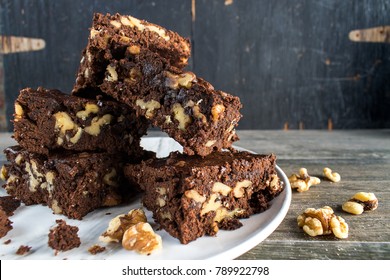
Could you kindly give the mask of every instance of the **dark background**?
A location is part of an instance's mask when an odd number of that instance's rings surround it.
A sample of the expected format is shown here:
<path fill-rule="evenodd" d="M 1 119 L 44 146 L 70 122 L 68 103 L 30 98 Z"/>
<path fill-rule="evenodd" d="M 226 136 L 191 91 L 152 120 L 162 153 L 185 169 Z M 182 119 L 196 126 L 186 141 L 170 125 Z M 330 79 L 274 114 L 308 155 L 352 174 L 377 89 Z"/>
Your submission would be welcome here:
<path fill-rule="evenodd" d="M 337 129 L 372 128 L 390 128 L 390 43 L 357 43 L 349 40 L 348 35 L 351 30 L 390 24 L 390 0 L 359 0 L 349 1 L 331 0 L 313 1 L 295 0 L 236 0 L 232 1 L 218 0 L 149 1 L 141 0 L 114 1 L 16 0 L 0 0 L 0 35 L 42 38 L 46 41 L 46 48 L 41 51 L 0 55 L 0 110 L 6 111 L 8 131 L 13 129 L 9 121 L 13 112 L 13 103 L 20 89 L 27 87 L 38 87 L 57 88 L 68 93 L 72 89 L 82 50 L 86 44 L 93 12 L 128 14 L 163 26 L 191 39 L 193 51 L 188 69 L 212 83 L 216 88 L 239 96 L 244 106 L 239 129 L 327 129 L 330 122 Z"/>

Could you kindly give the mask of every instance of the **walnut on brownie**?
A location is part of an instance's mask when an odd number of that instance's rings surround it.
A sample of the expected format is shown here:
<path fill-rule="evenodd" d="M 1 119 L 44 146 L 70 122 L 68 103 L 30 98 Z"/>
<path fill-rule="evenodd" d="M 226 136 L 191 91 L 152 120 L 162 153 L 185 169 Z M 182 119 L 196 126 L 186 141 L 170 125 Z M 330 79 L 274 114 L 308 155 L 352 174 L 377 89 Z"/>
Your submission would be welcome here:
<path fill-rule="evenodd" d="M 30 88 L 22 89 L 15 103 L 14 128 L 14 137 L 22 147 L 29 151 L 48 155 L 50 151 L 64 149 L 76 151 L 106 151 L 110 153 L 124 153 L 139 158 L 144 152 L 140 146 L 140 138 L 146 133 L 148 122 L 142 117 L 137 118 L 134 111 L 127 106 L 112 100 L 87 99 L 68 95 L 56 90 L 48 90 L 41 87 L 35 90 Z"/>
<path fill-rule="evenodd" d="M 269 206 L 269 202 L 283 190 L 283 184 L 278 178 L 275 167 L 276 155 L 256 155 L 245 152 L 215 152 L 205 157 L 184 155 L 176 152 L 166 158 L 149 160 L 138 164 L 125 166 L 125 175 L 131 180 L 139 184 L 144 191 L 143 202 L 146 207 L 153 212 L 154 219 L 172 236 L 179 239 L 181 243 L 186 244 L 204 235 L 214 235 L 218 232 L 219 228 L 232 230 L 242 226 L 238 218 L 246 218 L 253 214 L 266 210 Z"/>
<path fill-rule="evenodd" d="M 118 205 L 125 198 L 132 195 L 133 190 L 123 176 L 123 167 L 124 160 L 120 156 L 104 153 L 70 153 L 53 153 L 48 156 L 28 152 L 19 146 L 14 146 L 4 150 L 9 163 L 3 165 L 6 172 L 6 182 L 4 187 L 8 194 L 17 198 L 27 205 L 38 204 L 48 205 L 56 214 L 62 214 L 74 219 L 80 219 L 88 213 L 99 207 Z"/>
<path fill-rule="evenodd" d="M 213 86 L 191 72 L 187 72 L 171 66 L 166 59 L 153 52 L 140 52 L 135 53 L 128 49 L 124 49 L 120 55 L 115 57 L 104 56 L 105 59 L 100 61 L 102 67 L 106 67 L 104 75 L 96 75 L 94 85 L 104 93 L 128 105 L 136 110 L 138 115 L 146 117 L 152 125 L 160 128 L 182 145 L 185 153 L 191 155 L 196 154 L 205 156 L 215 151 L 220 151 L 224 148 L 230 148 L 233 142 L 238 140 L 235 129 L 241 116 L 239 111 L 242 107 L 239 98 L 218 90 L 214 90 Z M 73 91 L 73 95 L 85 96 L 96 90 L 91 88 L 80 90 L 83 86 L 79 79 Z M 122 48 L 112 44 L 111 48 Z"/>
<path fill-rule="evenodd" d="M 96 76 L 104 76 L 106 69 L 105 61 L 118 56 L 127 49 L 131 52 L 139 52 L 145 50 L 151 51 L 157 53 L 161 56 L 167 58 L 172 65 L 181 68 L 185 67 L 191 52 L 189 40 L 181 37 L 176 33 L 155 24 L 126 15 L 115 14 L 115 15 L 95 13 L 88 41 L 88 46 L 83 52 L 79 70 L 77 77 L 77 86 L 82 88 L 87 86 L 90 87 L 97 87 L 96 80 Z"/>

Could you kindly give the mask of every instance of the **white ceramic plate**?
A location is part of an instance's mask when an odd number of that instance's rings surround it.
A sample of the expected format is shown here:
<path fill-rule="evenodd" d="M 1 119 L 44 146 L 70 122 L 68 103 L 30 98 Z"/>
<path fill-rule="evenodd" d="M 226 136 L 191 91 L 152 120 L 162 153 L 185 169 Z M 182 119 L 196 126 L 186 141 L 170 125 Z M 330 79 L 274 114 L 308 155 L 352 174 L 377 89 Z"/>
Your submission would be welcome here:
<path fill-rule="evenodd" d="M 278 175 L 285 185 L 285 190 L 276 198 L 272 201 L 269 209 L 262 213 L 254 215 L 247 219 L 242 219 L 243 227 L 233 231 L 226 231 L 220 230 L 215 237 L 205 236 L 183 246 L 178 240 L 170 236 L 164 231 L 158 231 L 163 241 L 163 249 L 149 256 L 140 255 L 134 252 L 125 250 L 118 244 L 105 244 L 98 241 L 99 235 L 104 232 L 110 220 L 117 215 L 125 213 L 132 209 L 141 207 L 140 199 L 135 199 L 133 203 L 125 206 L 96 210 L 84 217 L 81 221 L 69 219 L 63 216 L 53 214 L 50 208 L 41 205 L 27 206 L 22 204 L 10 218 L 14 228 L 4 237 L 0 241 L 0 259 L 105 259 L 148 260 L 157 259 L 161 260 L 210 259 L 234 259 L 254 247 L 265 239 L 275 230 L 285 217 L 291 202 L 291 189 L 285 173 L 277 166 Z M 61 252 L 55 255 L 53 250 L 47 246 L 49 229 L 54 226 L 56 219 L 63 219 L 70 225 L 79 226 L 79 234 L 81 241 L 80 247 L 66 252 Z M 155 151 L 160 158 L 175 150 L 181 150 L 181 146 L 171 139 L 166 137 L 151 137 L 142 139 L 142 144 L 145 149 Z M 96 255 L 91 255 L 87 249 L 95 243 L 106 247 L 106 251 Z M 26 245 L 32 247 L 30 252 L 22 257 L 15 254 L 20 245 Z M 151 212 L 146 211 L 148 221 L 153 221 Z M 7 246 L 3 243 L 11 238 L 11 242 Z M 5 191 L 1 188 L 0 195 L 6 195 Z M 157 228 L 157 224 L 151 223 L 153 227 Z M 234 147 L 241 150 L 245 149 Z"/>

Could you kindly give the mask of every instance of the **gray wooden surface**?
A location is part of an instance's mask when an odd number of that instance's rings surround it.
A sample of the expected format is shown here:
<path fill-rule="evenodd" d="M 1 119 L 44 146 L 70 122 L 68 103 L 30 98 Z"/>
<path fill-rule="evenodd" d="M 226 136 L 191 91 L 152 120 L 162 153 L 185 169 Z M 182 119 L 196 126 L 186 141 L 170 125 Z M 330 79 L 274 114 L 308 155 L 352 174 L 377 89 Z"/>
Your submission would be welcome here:
<path fill-rule="evenodd" d="M 338 183 L 333 183 L 323 180 L 320 185 L 312 187 L 308 192 L 303 193 L 293 192 L 291 205 L 286 217 L 277 229 L 268 238 L 251 250 L 238 258 L 241 259 L 390 259 L 390 134 L 390 130 L 350 130 L 337 131 L 311 130 L 267 131 L 253 130 L 237 132 L 241 139 L 236 145 L 260 153 L 275 153 L 278 158 L 277 163 L 288 176 L 297 171 L 301 167 L 306 167 L 310 175 L 322 177 L 322 168 L 327 166 L 340 173 L 342 180 Z M 321 207 L 327 205 L 331 206 L 337 214 L 343 217 L 350 226 L 349 239 L 341 240 L 330 236 L 316 237 L 307 236 L 297 225 L 296 218 L 307 207 Z M 374 192 L 380 202 L 377 210 L 356 216 L 341 211 L 341 205 L 358 191 Z M 14 143 L 9 133 L 2 133 L 0 137 L 0 145 L 1 149 Z M 148 136 L 161 136 L 161 132 L 151 131 Z M 0 162 L 4 161 L 4 156 L 0 155 Z"/>

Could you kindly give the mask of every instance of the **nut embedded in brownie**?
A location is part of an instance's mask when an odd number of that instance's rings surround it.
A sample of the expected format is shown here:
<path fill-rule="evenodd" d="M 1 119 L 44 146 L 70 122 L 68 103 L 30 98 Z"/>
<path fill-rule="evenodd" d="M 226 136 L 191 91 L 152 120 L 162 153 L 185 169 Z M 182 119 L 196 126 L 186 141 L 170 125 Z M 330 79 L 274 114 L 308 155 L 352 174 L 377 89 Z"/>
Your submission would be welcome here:
<path fill-rule="evenodd" d="M 106 151 L 110 153 L 125 153 L 134 157 L 141 157 L 143 153 L 140 143 L 140 139 L 146 132 L 148 124 L 145 118 L 136 117 L 135 111 L 124 105 L 112 100 L 102 100 L 82 98 L 65 94 L 57 90 L 49 90 L 42 88 L 35 90 L 28 88 L 22 90 L 15 103 L 14 132 L 14 137 L 22 147 L 29 151 L 47 155 L 54 150 L 93 151 Z"/>
<path fill-rule="evenodd" d="M 80 219 L 88 213 L 99 207 L 119 205 L 125 197 L 131 196 L 134 191 L 123 176 L 123 158 L 105 153 L 53 153 L 48 156 L 28 152 L 19 146 L 8 147 L 4 152 L 9 162 L 3 166 L 6 171 L 6 182 L 4 187 L 8 194 L 17 198 L 27 205 L 38 204 L 48 205 L 56 214 L 62 214 L 74 219 Z"/>
<path fill-rule="evenodd" d="M 145 191 L 143 199 L 144 205 L 153 212 L 154 219 L 172 236 L 179 239 L 181 243 L 186 244 L 204 235 L 215 235 L 220 228 L 232 230 L 241 226 L 238 218 L 246 218 L 252 215 L 266 210 L 269 206 L 269 202 L 283 190 L 283 185 L 276 173 L 275 164 L 276 158 L 273 154 L 269 155 L 256 155 L 245 152 L 217 152 L 204 157 L 183 155 L 176 152 L 166 158 L 149 160 L 137 165 L 125 165 L 125 175 L 138 184 Z"/>

